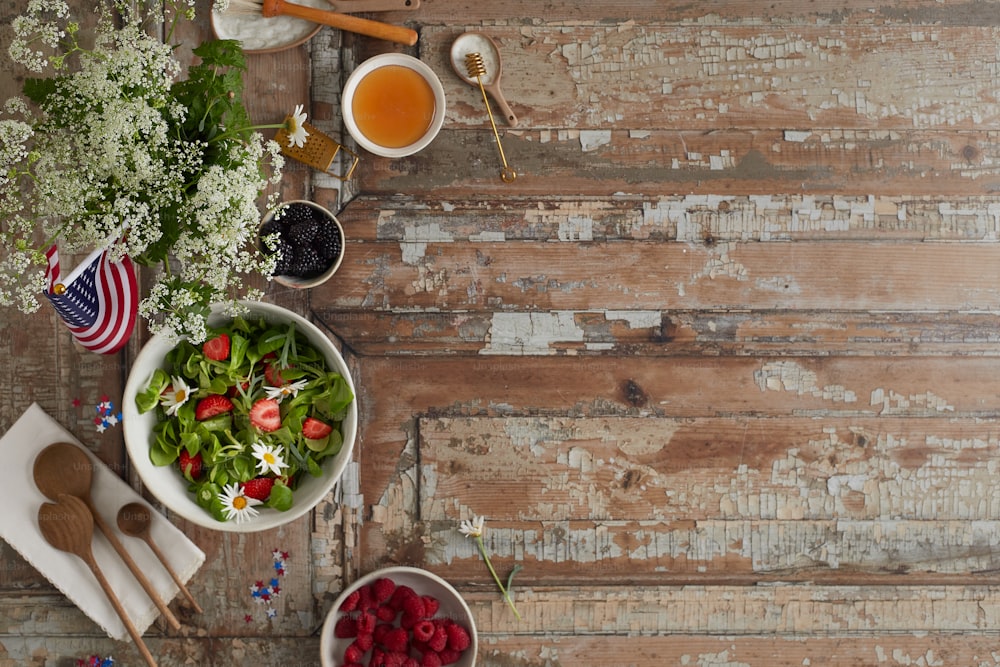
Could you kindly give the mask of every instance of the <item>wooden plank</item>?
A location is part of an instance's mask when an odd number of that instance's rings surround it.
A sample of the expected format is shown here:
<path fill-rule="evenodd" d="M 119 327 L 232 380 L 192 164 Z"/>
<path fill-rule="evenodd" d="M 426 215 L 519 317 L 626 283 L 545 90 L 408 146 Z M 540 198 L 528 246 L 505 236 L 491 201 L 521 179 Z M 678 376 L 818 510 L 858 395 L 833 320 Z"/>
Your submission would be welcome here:
<path fill-rule="evenodd" d="M 836 27 L 845 24 L 911 24 L 988 26 L 998 24 L 995 8 L 991 2 L 967 2 L 963 0 L 906 0 L 890 3 L 867 0 L 842 0 L 834 6 L 821 5 L 805 0 L 778 0 L 763 4 L 750 0 L 706 0 L 697 4 L 675 0 L 556 0 L 545 5 L 545 22 L 555 24 L 575 25 L 582 22 L 667 22 L 694 23 L 707 26 L 740 23 L 828 25 Z M 521 17 L 537 17 L 538 5 L 528 0 L 513 0 L 500 6 L 486 5 L 467 0 L 434 0 L 423 3 L 416 14 L 398 14 L 400 20 L 407 18 L 425 24 L 454 25 L 457 16 L 466 21 L 478 20 L 491 28 L 499 24 L 532 21 Z"/>
<path fill-rule="evenodd" d="M 888 634 L 876 636 L 851 635 L 786 637 L 759 636 L 755 637 L 674 633 L 669 631 L 657 636 L 584 635 L 534 638 L 515 635 L 480 638 L 486 645 L 477 664 L 487 667 L 507 667 L 511 665 L 556 664 L 569 664 L 582 667 L 614 665 L 622 667 L 658 667 L 662 665 L 695 665 L 707 667 L 724 667 L 750 665 L 762 667 L 789 667 L 843 665 L 921 665 L 941 667 L 945 665 L 965 665 L 977 667 L 996 667 L 999 663 L 992 638 L 974 635 L 926 634 Z"/>
<path fill-rule="evenodd" d="M 630 311 L 566 311 L 558 313 L 559 320 L 569 325 L 560 336 L 556 330 L 541 338 L 524 337 L 518 344 L 495 345 L 490 333 L 495 325 L 501 328 L 509 316 L 502 312 L 415 312 L 385 313 L 362 310 L 336 310 L 320 307 L 317 312 L 360 354 L 371 356 L 482 354 L 476 367 L 486 369 L 511 362 L 495 354 L 592 356 L 606 354 L 656 356 L 759 356 L 763 355 L 804 356 L 900 354 L 924 356 L 996 356 L 1000 342 L 996 315 L 979 313 L 874 313 L 753 311 L 743 312 L 654 310 Z"/>
<path fill-rule="evenodd" d="M 662 196 L 621 195 L 610 198 L 582 197 L 507 198 L 501 201 L 478 198 L 417 201 L 407 198 L 355 197 L 337 216 L 347 232 L 349 242 L 394 241 L 404 243 L 523 241 L 595 242 L 615 240 L 680 241 L 708 246 L 725 242 L 753 241 L 830 240 L 994 241 L 1000 237 L 1000 199 L 994 197 L 847 195 L 741 195 L 720 191 L 707 194 Z"/>
<path fill-rule="evenodd" d="M 817 243 L 773 244 L 751 243 L 716 244 L 712 247 L 638 242 L 578 244 L 485 242 L 477 244 L 436 243 L 355 245 L 341 267 L 336 280 L 313 289 L 313 298 L 332 309 L 415 310 L 506 310 L 561 311 L 584 310 L 658 310 L 664 308 L 727 310 L 772 309 L 855 311 L 961 311 L 992 310 L 997 302 L 1000 265 L 1000 249 L 994 243 L 940 244 L 859 243 L 832 241 Z"/>
<path fill-rule="evenodd" d="M 527 127 L 582 130 L 677 128 L 682 130 L 755 129 L 800 130 L 828 128 L 883 131 L 924 129 L 971 130 L 996 121 L 1000 108 L 991 87 L 996 77 L 998 27 L 938 26 L 917 29 L 907 25 L 852 26 L 800 25 L 678 26 L 651 22 L 616 24 L 576 24 L 571 31 L 560 25 L 498 26 L 489 29 L 505 57 L 503 72 L 504 93 Z M 428 26 L 421 30 L 421 57 L 442 76 L 448 97 L 451 123 L 481 127 L 487 121 L 477 92 L 453 74 L 447 48 L 455 37 L 455 28 Z"/>
<path fill-rule="evenodd" d="M 1000 181 L 997 168 L 996 139 L 991 132 L 918 130 L 856 130 L 811 133 L 794 130 L 737 130 L 688 127 L 679 121 L 675 130 L 647 129 L 641 120 L 632 126 L 587 130 L 535 130 L 532 126 L 545 126 L 546 121 L 527 118 L 521 127 L 501 131 L 505 157 L 519 175 L 514 187 L 499 180 L 500 158 L 488 126 L 477 130 L 447 126 L 428 148 L 413 156 L 396 160 L 366 156 L 359 165 L 358 178 L 363 193 L 388 198 L 401 192 L 436 203 L 443 198 L 577 196 L 581 193 L 606 197 L 626 195 L 670 196 L 723 193 L 741 195 L 795 194 L 864 196 L 872 194 L 907 197 L 926 192 L 929 182 L 940 195 L 979 196 L 994 194 Z"/>

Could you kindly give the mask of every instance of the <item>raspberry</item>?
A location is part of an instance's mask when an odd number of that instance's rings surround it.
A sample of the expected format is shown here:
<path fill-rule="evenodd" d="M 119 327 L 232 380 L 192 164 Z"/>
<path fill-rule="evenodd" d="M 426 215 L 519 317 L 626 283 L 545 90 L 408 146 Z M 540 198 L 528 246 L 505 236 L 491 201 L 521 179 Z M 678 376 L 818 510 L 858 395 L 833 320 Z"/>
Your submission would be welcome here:
<path fill-rule="evenodd" d="M 369 660 L 368 667 L 384 667 L 385 663 L 385 653 L 381 649 L 377 647 L 373 649 L 371 659 Z"/>
<path fill-rule="evenodd" d="M 443 625 L 437 625 L 436 623 L 433 635 L 428 642 L 429 647 L 434 651 L 438 652 L 446 648 L 448 641 L 448 634 Z"/>
<path fill-rule="evenodd" d="M 344 656 L 344 662 L 360 662 L 366 652 L 362 650 L 354 642 L 345 649 Z"/>
<path fill-rule="evenodd" d="M 416 618 L 421 619 L 426 617 L 425 606 L 421 598 L 415 595 L 407 598 L 403 601 L 402 611 L 405 614 L 412 616 Z"/>
<path fill-rule="evenodd" d="M 402 611 L 404 600 L 412 597 L 416 597 L 417 595 L 413 589 L 405 585 L 400 585 L 395 590 L 389 602 L 390 606 L 398 611 Z"/>
<path fill-rule="evenodd" d="M 406 613 L 403 613 L 400 622 L 400 627 L 405 629 L 410 630 L 418 623 L 423 620 L 421 617 Z"/>
<path fill-rule="evenodd" d="M 408 658 L 408 655 L 404 652 L 391 651 L 386 653 L 384 663 L 385 667 L 402 667 L 405 662 Z"/>
<path fill-rule="evenodd" d="M 409 642 L 409 636 L 406 630 L 402 628 L 394 628 L 386 634 L 382 642 L 383 646 L 390 651 L 397 652 L 406 652 Z"/>
<path fill-rule="evenodd" d="M 443 665 L 449 665 L 458 661 L 462 655 L 462 651 L 455 650 L 447 648 L 438 653 L 438 655 Z"/>
<path fill-rule="evenodd" d="M 426 595 L 421 597 L 425 609 L 424 614 L 426 618 L 431 618 L 439 611 L 439 602 L 436 598 Z"/>
<path fill-rule="evenodd" d="M 375 607 L 370 586 L 365 586 L 359 589 L 360 597 L 358 605 L 358 609 L 365 611 L 370 610 Z"/>
<path fill-rule="evenodd" d="M 390 623 L 379 623 L 375 628 L 372 634 L 375 641 L 380 644 L 383 643 L 386 634 L 394 628 Z"/>
<path fill-rule="evenodd" d="M 376 625 L 376 617 L 372 614 L 364 610 L 359 616 L 357 620 L 357 634 L 372 634 Z"/>
<path fill-rule="evenodd" d="M 414 639 L 421 642 L 428 642 L 433 636 L 435 627 L 434 623 L 428 620 L 424 620 L 415 624 L 412 629 Z"/>
<path fill-rule="evenodd" d="M 471 639 L 467 629 L 456 623 L 452 623 L 445 626 L 445 630 L 447 634 L 447 644 L 448 648 L 458 651 L 465 651 L 471 644 Z"/>
<path fill-rule="evenodd" d="M 340 607 L 340 611 L 345 612 L 350 612 L 357 609 L 360 596 L 360 592 L 356 590 L 352 592 L 345 598 Z"/>
<path fill-rule="evenodd" d="M 430 651 L 423 654 L 420 664 L 420 667 L 442 667 L 443 664 L 439 656 L 436 652 Z"/>
<path fill-rule="evenodd" d="M 372 634 L 363 634 L 358 636 L 354 643 L 361 649 L 365 652 L 372 649 L 374 645 L 374 640 Z"/>
<path fill-rule="evenodd" d="M 380 605 L 376 611 L 376 617 L 381 621 L 389 623 L 395 620 L 397 613 L 392 608 L 386 605 Z"/>
<path fill-rule="evenodd" d="M 357 627 L 355 621 L 348 616 L 343 616 L 335 623 L 334 634 L 336 638 L 349 638 L 357 636 Z"/>
<path fill-rule="evenodd" d="M 402 667 L 420 667 L 420 663 L 417 659 L 412 657 L 408 657 L 406 661 L 404 662 Z"/>
<path fill-rule="evenodd" d="M 396 588 L 396 586 L 392 580 L 387 578 L 379 578 L 372 583 L 372 589 L 376 602 L 381 603 L 385 602 L 391 598 Z"/>

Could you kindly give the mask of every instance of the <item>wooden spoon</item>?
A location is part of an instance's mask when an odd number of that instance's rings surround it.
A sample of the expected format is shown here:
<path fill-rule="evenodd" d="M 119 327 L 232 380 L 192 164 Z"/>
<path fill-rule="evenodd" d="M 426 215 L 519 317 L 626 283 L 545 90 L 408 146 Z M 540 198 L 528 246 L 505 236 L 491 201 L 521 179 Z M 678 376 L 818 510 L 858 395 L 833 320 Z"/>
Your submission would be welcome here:
<path fill-rule="evenodd" d="M 93 463 L 85 452 L 74 444 L 62 442 L 50 445 L 40 452 L 35 460 L 33 473 L 36 485 L 43 494 L 51 500 L 55 500 L 62 494 L 74 496 L 82 500 L 92 515 L 93 521 L 105 536 L 154 603 L 162 615 L 176 631 L 182 626 L 157 593 L 155 589 L 129 554 L 110 526 L 106 523 L 97 510 L 91 498 L 91 491 L 93 476 Z"/>
<path fill-rule="evenodd" d="M 94 558 L 91 546 L 93 537 L 94 518 L 84 501 L 73 495 L 59 494 L 56 503 L 44 503 L 40 506 L 38 514 L 38 524 L 42 534 L 48 543 L 57 549 L 76 555 L 84 561 L 90 568 L 113 607 L 121 619 L 133 641 L 149 667 L 156 667 L 157 663 L 146 646 L 141 635 L 129 617 Z"/>
<path fill-rule="evenodd" d="M 161 562 L 176 584 L 197 613 L 202 613 L 202 609 L 171 566 L 151 536 L 152 515 L 150 510 L 143 503 L 134 502 L 124 505 L 117 514 L 117 525 L 124 534 L 141 539 L 146 543 Z"/>

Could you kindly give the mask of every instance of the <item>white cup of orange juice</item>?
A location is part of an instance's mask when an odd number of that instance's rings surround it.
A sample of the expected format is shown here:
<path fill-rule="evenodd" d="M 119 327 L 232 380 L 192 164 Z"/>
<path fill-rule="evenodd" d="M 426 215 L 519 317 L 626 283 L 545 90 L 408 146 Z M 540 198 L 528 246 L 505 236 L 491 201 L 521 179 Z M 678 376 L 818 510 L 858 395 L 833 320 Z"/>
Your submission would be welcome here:
<path fill-rule="evenodd" d="M 443 124 L 445 112 L 445 99 L 443 86 L 434 71 L 422 61 L 406 54 L 387 53 L 372 57 L 360 64 L 347 79 L 342 96 L 342 111 L 346 128 L 359 146 L 376 155 L 393 158 L 408 156 L 421 150 L 431 143 Z"/>

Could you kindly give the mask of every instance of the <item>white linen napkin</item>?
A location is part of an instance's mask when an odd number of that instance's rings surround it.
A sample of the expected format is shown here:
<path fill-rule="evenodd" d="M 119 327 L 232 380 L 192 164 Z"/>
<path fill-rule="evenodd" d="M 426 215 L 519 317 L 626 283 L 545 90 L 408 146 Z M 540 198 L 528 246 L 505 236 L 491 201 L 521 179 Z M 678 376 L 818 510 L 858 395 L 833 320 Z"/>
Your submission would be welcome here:
<path fill-rule="evenodd" d="M 32 404 L 0 440 L 0 455 L 9 474 L 4 481 L 5 510 L 0 515 L 0 536 L 114 639 L 129 639 L 129 634 L 88 566 L 77 556 L 57 550 L 46 542 L 38 527 L 37 517 L 40 504 L 49 501 L 37 488 L 32 477 L 36 455 L 51 443 L 66 442 L 81 446 L 95 464 L 92 500 L 106 522 L 117 531 L 116 518 L 118 510 L 128 502 L 142 502 L 149 506 L 135 491 L 36 404 Z M 139 632 L 143 633 L 159 615 L 157 608 L 105 537 L 95 525 L 93 547 L 95 560 Z M 165 517 L 150 506 L 152 517 L 151 536 L 181 580 L 186 583 L 205 561 L 205 554 Z M 117 536 L 164 602 L 168 602 L 180 592 L 177 586 L 145 541 L 117 532 Z"/>

